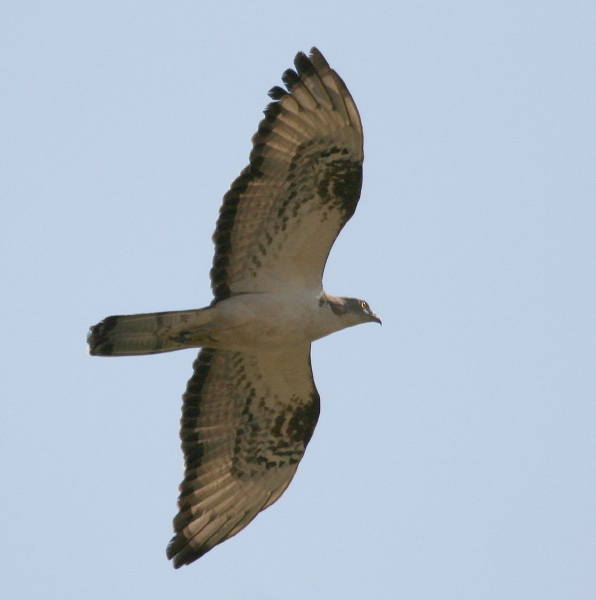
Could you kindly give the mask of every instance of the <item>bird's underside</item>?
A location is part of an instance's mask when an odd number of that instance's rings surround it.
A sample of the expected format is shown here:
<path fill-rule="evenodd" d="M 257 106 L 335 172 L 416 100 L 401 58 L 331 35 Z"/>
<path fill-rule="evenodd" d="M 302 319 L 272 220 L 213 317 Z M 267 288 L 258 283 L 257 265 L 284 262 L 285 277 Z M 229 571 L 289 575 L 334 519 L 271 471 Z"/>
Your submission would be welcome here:
<path fill-rule="evenodd" d="M 193 347 L 201 347 L 183 398 L 181 436 L 186 475 L 180 487 L 179 512 L 174 521 L 175 534 L 166 551 L 176 567 L 188 564 L 245 527 L 259 512 L 274 503 L 288 486 L 314 430 L 319 414 L 319 400 L 310 365 L 310 342 L 356 323 L 380 321 L 363 300 L 328 296 L 322 289 L 322 274 L 331 245 L 356 208 L 360 193 L 363 154 L 361 124 L 354 102 L 340 77 L 331 69 L 319 51 L 313 48 L 309 57 L 299 52 L 295 59 L 296 71 L 287 70 L 282 77 L 288 91 L 275 87 L 269 92 L 273 99 L 254 138 L 250 162 L 225 195 L 214 235 L 215 253 L 211 275 L 214 300 L 209 307 L 194 310 L 108 317 L 91 329 L 87 340 L 92 355 L 115 356 L 149 354 Z"/>

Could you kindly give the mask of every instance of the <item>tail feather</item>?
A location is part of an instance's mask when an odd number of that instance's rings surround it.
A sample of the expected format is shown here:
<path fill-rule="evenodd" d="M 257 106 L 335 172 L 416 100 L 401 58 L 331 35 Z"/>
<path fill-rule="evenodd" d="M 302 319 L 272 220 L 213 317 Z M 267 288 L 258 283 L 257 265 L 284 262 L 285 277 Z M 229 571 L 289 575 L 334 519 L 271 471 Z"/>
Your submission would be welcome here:
<path fill-rule="evenodd" d="M 131 315 L 113 316 L 108 317 L 96 325 L 91 327 L 87 339 L 90 354 L 100 356 L 119 356 L 151 354 L 172 351 L 185 348 L 201 346 L 199 334 L 208 330 L 211 317 L 209 308 L 192 310 Z"/>

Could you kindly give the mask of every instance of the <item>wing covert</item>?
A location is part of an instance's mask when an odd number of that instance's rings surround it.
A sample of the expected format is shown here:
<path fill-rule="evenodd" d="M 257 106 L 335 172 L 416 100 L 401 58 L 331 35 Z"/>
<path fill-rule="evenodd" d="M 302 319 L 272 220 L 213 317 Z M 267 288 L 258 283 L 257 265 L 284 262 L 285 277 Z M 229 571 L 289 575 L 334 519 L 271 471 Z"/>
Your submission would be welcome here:
<path fill-rule="evenodd" d="M 310 363 L 310 344 L 289 349 L 248 354 L 244 352 L 203 349 L 194 364 L 194 372 L 183 398 L 183 412 L 181 422 L 181 437 L 186 466 L 185 477 L 180 486 L 179 512 L 174 521 L 175 534 L 166 551 L 176 568 L 192 562 L 245 527 L 257 514 L 277 500 L 289 484 L 314 430 L 319 415 L 319 397 L 313 381 Z"/>
<path fill-rule="evenodd" d="M 288 91 L 276 86 L 269 92 L 274 101 L 268 107 L 255 135 L 249 164 L 234 182 L 224 198 L 214 235 L 215 253 L 211 275 L 215 303 L 237 293 L 280 291 L 291 285 L 319 289 L 325 264 L 333 242 L 356 209 L 362 182 L 363 140 L 361 121 L 352 97 L 343 82 L 316 48 L 312 48 L 310 56 L 300 53 L 295 58 L 296 71 L 288 70 L 281 77 Z"/>

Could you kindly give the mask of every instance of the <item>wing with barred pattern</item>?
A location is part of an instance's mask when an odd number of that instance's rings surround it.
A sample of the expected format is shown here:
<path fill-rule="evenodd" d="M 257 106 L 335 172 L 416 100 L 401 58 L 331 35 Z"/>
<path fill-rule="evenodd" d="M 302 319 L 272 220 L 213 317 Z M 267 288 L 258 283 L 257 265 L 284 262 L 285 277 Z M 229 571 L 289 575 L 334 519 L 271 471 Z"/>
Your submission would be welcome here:
<path fill-rule="evenodd" d="M 362 182 L 363 138 L 361 122 L 354 101 L 342 80 L 330 67 L 320 52 L 312 47 L 310 57 L 298 52 L 295 61 L 296 71 L 287 69 L 282 78 L 288 91 L 276 86 L 269 93 L 275 101 L 269 105 L 254 137 L 250 162 L 225 195 L 214 235 L 215 253 L 211 277 L 216 302 L 236 293 L 282 291 L 289 286 L 311 289 L 321 288 L 322 275 L 329 252 L 338 234 L 356 209 Z"/>
<path fill-rule="evenodd" d="M 194 365 L 194 372 L 183 398 L 181 437 L 186 466 L 185 477 L 180 487 L 179 513 L 174 520 L 175 535 L 168 547 L 167 554 L 176 568 L 192 562 L 245 527 L 257 514 L 277 500 L 289 484 L 314 430 L 319 414 L 319 396 L 313 381 L 310 359 L 310 344 L 268 352 L 245 352 L 202 349 Z"/>

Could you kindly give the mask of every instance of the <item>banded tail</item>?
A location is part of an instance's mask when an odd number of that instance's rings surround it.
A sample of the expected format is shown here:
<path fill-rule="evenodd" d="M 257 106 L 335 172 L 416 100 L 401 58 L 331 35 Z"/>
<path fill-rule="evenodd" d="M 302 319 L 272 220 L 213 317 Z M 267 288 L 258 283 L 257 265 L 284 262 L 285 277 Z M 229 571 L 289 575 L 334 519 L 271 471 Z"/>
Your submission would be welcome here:
<path fill-rule="evenodd" d="M 89 354 L 100 356 L 119 356 L 151 354 L 172 351 L 185 348 L 203 346 L 208 340 L 208 333 L 212 316 L 211 307 L 193 310 L 117 316 L 108 317 L 96 325 L 91 327 L 87 339 L 89 346 Z"/>

